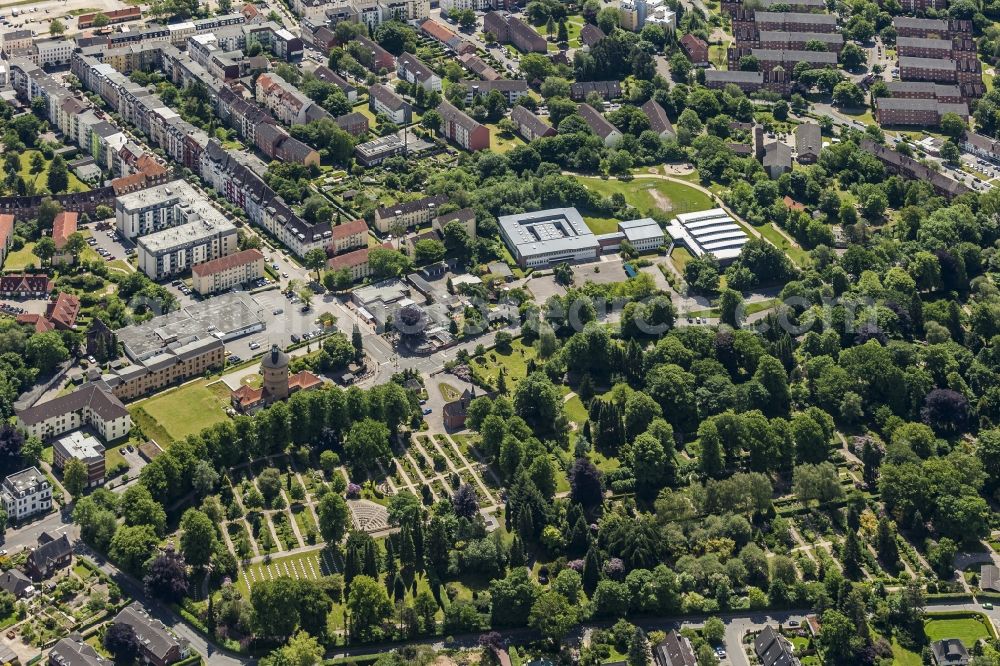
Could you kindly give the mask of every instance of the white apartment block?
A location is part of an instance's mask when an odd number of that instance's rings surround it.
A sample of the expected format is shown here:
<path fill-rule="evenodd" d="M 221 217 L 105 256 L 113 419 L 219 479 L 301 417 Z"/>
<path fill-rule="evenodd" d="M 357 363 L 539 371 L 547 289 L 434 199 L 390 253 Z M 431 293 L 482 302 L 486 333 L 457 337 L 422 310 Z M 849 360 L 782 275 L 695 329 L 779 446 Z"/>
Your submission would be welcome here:
<path fill-rule="evenodd" d="M 52 497 L 51 486 L 44 474 L 34 467 L 29 467 L 5 478 L 0 489 L 8 519 L 18 522 L 39 513 L 46 513 L 52 509 Z"/>
<path fill-rule="evenodd" d="M 42 67 L 51 67 L 69 64 L 75 44 L 72 40 L 66 39 L 46 39 L 36 41 L 34 45 L 37 52 L 38 64 Z"/>
<path fill-rule="evenodd" d="M 180 212 L 177 205 L 183 202 L 202 199 L 190 184 L 182 180 L 175 180 L 155 187 L 123 195 L 117 198 L 115 208 L 117 229 L 126 237 L 132 239 L 181 224 Z"/>
<path fill-rule="evenodd" d="M 488 0 L 441 0 L 440 7 L 443 11 L 461 11 L 465 10 L 482 11 L 488 11 L 493 5 Z"/>
<path fill-rule="evenodd" d="M 153 280 L 161 280 L 189 270 L 195 265 L 230 255 L 236 251 L 238 243 L 238 234 L 235 226 L 207 201 L 202 199 L 190 202 L 186 201 L 175 206 L 176 212 L 183 223 L 178 226 L 167 228 L 142 237 L 138 243 L 138 268 Z"/>

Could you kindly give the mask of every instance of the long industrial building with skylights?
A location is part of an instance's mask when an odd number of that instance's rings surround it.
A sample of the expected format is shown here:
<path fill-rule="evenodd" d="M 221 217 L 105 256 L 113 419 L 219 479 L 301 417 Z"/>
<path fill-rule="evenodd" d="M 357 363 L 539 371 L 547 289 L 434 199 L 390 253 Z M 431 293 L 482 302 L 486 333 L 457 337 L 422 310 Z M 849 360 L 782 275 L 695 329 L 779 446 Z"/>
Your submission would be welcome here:
<path fill-rule="evenodd" d="M 709 210 L 680 214 L 667 226 L 667 232 L 675 242 L 683 245 L 698 258 L 710 253 L 721 263 L 729 263 L 737 258 L 748 238 L 745 232 L 723 208 L 715 208 Z"/>

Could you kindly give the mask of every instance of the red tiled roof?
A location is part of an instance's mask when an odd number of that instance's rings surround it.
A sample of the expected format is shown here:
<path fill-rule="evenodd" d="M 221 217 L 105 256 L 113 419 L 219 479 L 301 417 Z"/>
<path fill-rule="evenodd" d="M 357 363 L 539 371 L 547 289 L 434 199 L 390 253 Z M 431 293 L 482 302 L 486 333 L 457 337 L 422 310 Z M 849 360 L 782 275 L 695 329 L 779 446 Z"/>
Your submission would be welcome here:
<path fill-rule="evenodd" d="M 0 276 L 0 293 L 31 292 L 51 292 L 53 287 L 52 281 L 45 274 L 37 274 L 18 273 Z"/>
<path fill-rule="evenodd" d="M 369 257 L 369 250 L 366 246 L 356 250 L 332 257 L 328 261 L 328 268 L 332 270 L 338 270 L 346 268 L 352 268 L 363 264 L 367 262 Z"/>
<path fill-rule="evenodd" d="M 77 231 L 78 213 L 70 211 L 62 211 L 54 218 L 52 237 L 57 249 L 61 249 L 64 247 L 68 237 Z"/>
<path fill-rule="evenodd" d="M 254 388 L 246 385 L 245 384 L 232 392 L 231 397 L 237 401 L 243 408 L 255 404 L 261 400 L 263 396 L 263 388 Z"/>
<path fill-rule="evenodd" d="M 307 390 L 321 385 L 323 381 L 308 370 L 303 370 L 289 377 L 288 386 L 291 392 L 297 390 Z"/>
<path fill-rule="evenodd" d="M 145 153 L 136 161 L 136 166 L 141 173 L 145 174 L 148 178 L 153 179 L 165 175 L 167 171 L 166 167 L 156 161 L 154 157 L 149 153 Z"/>
<path fill-rule="evenodd" d="M 258 249 L 251 248 L 196 265 L 192 267 L 192 274 L 201 276 L 210 275 L 236 266 L 250 263 L 263 259 L 262 253 Z"/>
<path fill-rule="evenodd" d="M 368 228 L 364 219 L 357 219 L 332 227 L 332 240 L 341 240 L 360 233 L 366 233 Z"/>
<path fill-rule="evenodd" d="M 145 173 L 135 173 L 130 175 L 113 179 L 111 183 L 116 195 L 130 192 L 140 188 L 147 179 Z"/>
<path fill-rule="evenodd" d="M 442 24 L 428 17 L 424 22 L 420 24 L 421 29 L 424 33 L 433 38 L 445 43 L 458 35 L 454 32 Z"/>
<path fill-rule="evenodd" d="M 16 321 L 21 324 L 32 326 L 38 334 L 54 330 L 55 327 L 53 323 L 41 315 L 37 314 L 21 314 L 17 316 Z"/>
<path fill-rule="evenodd" d="M 46 318 L 58 327 L 67 329 L 71 329 L 75 326 L 79 313 L 81 305 L 80 300 L 76 295 L 64 292 L 60 292 L 55 301 L 49 304 L 46 311 Z"/>

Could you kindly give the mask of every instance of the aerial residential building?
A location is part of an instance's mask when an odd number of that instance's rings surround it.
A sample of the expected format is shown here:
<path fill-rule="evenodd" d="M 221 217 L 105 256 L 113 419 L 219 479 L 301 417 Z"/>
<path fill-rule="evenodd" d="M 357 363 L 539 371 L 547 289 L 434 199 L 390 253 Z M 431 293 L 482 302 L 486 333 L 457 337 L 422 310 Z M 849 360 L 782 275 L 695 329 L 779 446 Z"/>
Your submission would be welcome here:
<path fill-rule="evenodd" d="M 339 128 L 355 137 L 361 136 L 367 133 L 370 128 L 368 118 L 363 114 L 359 112 L 350 112 L 334 119 Z"/>
<path fill-rule="evenodd" d="M 690 61 L 696 66 L 703 67 L 707 67 L 709 63 L 708 55 L 709 51 L 708 45 L 702 40 L 694 35 L 687 33 L 679 40 L 681 47 L 687 55 Z"/>
<path fill-rule="evenodd" d="M 473 53 L 467 53 L 459 56 L 459 61 L 473 74 L 484 80 L 495 80 L 502 77 L 494 68 L 489 65 L 478 56 Z"/>
<path fill-rule="evenodd" d="M 368 237 L 368 226 L 364 219 L 360 218 L 332 227 L 332 236 L 326 250 L 332 250 L 336 254 L 353 249 L 366 246 Z"/>
<path fill-rule="evenodd" d="M 964 54 L 976 53 L 976 44 L 974 39 L 970 34 L 947 39 L 919 37 L 897 37 L 897 56 L 907 56 L 927 58 L 944 58 L 959 57 Z"/>
<path fill-rule="evenodd" d="M 443 24 L 431 18 L 428 18 L 420 23 L 420 30 L 422 34 L 438 42 L 452 52 L 456 54 L 474 53 L 477 49 L 472 43 L 465 39 Z"/>
<path fill-rule="evenodd" d="M 391 89 L 380 83 L 375 83 L 369 89 L 369 109 L 374 115 L 383 114 L 395 125 L 409 125 L 412 121 L 412 106 Z"/>
<path fill-rule="evenodd" d="M 843 35 L 839 33 L 826 33 L 775 31 L 769 30 L 748 30 L 743 33 L 738 32 L 736 36 L 738 45 L 774 50 L 789 50 L 794 51 L 809 50 L 810 46 L 817 43 L 822 44 L 825 50 L 839 54 L 844 45 Z"/>
<path fill-rule="evenodd" d="M 911 99 L 888 97 L 876 99 L 876 117 L 880 125 L 903 125 L 933 128 L 940 127 L 942 117 L 947 113 L 952 113 L 957 115 L 965 121 L 969 119 L 969 108 L 965 102 L 951 103 L 941 102 L 935 99 Z"/>
<path fill-rule="evenodd" d="M 167 630 L 163 623 L 150 617 L 143 606 L 138 602 L 133 602 L 119 613 L 113 620 L 113 624 L 124 624 L 130 626 L 138 639 L 141 657 L 145 662 L 154 666 L 165 666 L 181 659 L 187 650 Z"/>
<path fill-rule="evenodd" d="M 73 552 L 73 545 L 66 533 L 56 536 L 44 530 L 39 536 L 36 545 L 28 555 L 25 566 L 27 572 L 35 581 L 41 581 L 51 577 L 57 570 L 68 568 L 71 564 Z"/>
<path fill-rule="evenodd" d="M 360 60 L 361 64 L 369 68 L 372 72 L 377 73 L 382 69 L 391 70 L 396 67 L 396 58 L 377 43 L 369 38 L 364 36 L 356 36 L 353 40 L 360 45 L 361 49 L 364 54 L 370 54 L 370 58 Z"/>
<path fill-rule="evenodd" d="M 224 257 L 236 251 L 238 240 L 237 228 L 221 213 L 204 200 L 197 208 L 182 204 L 183 214 L 188 221 L 178 226 L 161 230 L 143 237 L 138 242 L 138 267 L 153 280 L 160 280 L 185 272 L 197 264 Z"/>
<path fill-rule="evenodd" d="M 806 122 L 797 126 L 795 130 L 795 139 L 797 156 L 797 160 L 803 164 L 812 164 L 817 161 L 822 150 L 822 140 L 821 129 L 819 125 L 815 123 Z"/>
<path fill-rule="evenodd" d="M 901 99 L 932 99 L 946 103 L 957 103 L 963 101 L 961 90 L 957 85 L 938 84 L 930 82 L 904 81 L 895 80 L 885 83 L 890 97 Z"/>
<path fill-rule="evenodd" d="M 470 240 L 475 240 L 477 236 L 476 216 L 474 211 L 470 208 L 465 208 L 440 215 L 431 221 L 432 229 L 443 235 L 446 226 L 453 222 L 457 222 L 463 226 L 467 235 Z"/>
<path fill-rule="evenodd" d="M 408 202 L 395 204 L 377 209 L 374 214 L 374 221 L 377 231 L 384 234 L 395 228 L 403 231 L 429 222 L 438 215 L 438 209 L 450 199 L 444 195 L 435 195 Z"/>
<path fill-rule="evenodd" d="M 73 262 L 73 255 L 66 251 L 65 248 L 68 240 L 71 235 L 77 232 L 78 224 L 78 213 L 70 211 L 62 211 L 56 215 L 53 221 L 53 225 L 52 238 L 57 252 L 51 258 L 52 263 L 56 265 Z"/>
<path fill-rule="evenodd" d="M 655 132 L 662 138 L 676 138 L 676 133 L 664 109 L 655 100 L 650 99 L 640 107 L 649 120 L 650 124 L 650 129 Z"/>
<path fill-rule="evenodd" d="M 490 136 L 489 129 L 446 101 L 442 101 L 436 109 L 443 119 L 440 128 L 441 135 L 457 144 L 464 149 L 474 151 L 488 149 L 490 145 Z"/>
<path fill-rule="evenodd" d="M 0 275 L 0 296 L 11 298 L 47 298 L 53 289 L 53 282 L 46 274 L 11 273 L 11 274 Z"/>
<path fill-rule="evenodd" d="M 511 119 L 517 127 L 518 132 L 526 141 L 530 142 L 539 137 L 552 136 L 556 135 L 556 129 L 547 123 L 524 106 L 518 105 L 513 108 L 511 112 Z"/>
<path fill-rule="evenodd" d="M 396 61 L 397 76 L 410 84 L 422 86 L 427 92 L 435 91 L 440 92 L 442 88 L 441 79 L 432 69 L 421 61 L 413 54 L 403 52 Z"/>
<path fill-rule="evenodd" d="M 192 274 L 192 289 L 200 294 L 206 295 L 225 290 L 264 277 L 264 255 L 257 249 L 251 248 L 206 262 L 194 265 L 191 270 Z"/>
<path fill-rule="evenodd" d="M 465 101 L 467 107 L 472 105 L 476 97 L 489 95 L 493 91 L 498 91 L 504 98 L 508 106 L 512 106 L 522 97 L 528 94 L 528 85 L 526 81 L 519 79 L 499 79 L 490 81 L 484 81 L 462 80 L 457 82 L 467 90 Z"/>
<path fill-rule="evenodd" d="M 105 448 L 95 437 L 86 434 L 82 431 L 77 430 L 57 439 L 53 443 L 53 464 L 57 469 L 64 470 L 66 463 L 71 460 L 78 460 L 86 465 L 88 472 L 88 487 L 98 486 L 104 482 L 106 466 L 105 459 Z"/>
<path fill-rule="evenodd" d="M 787 72 L 793 71 L 796 64 L 800 62 L 807 62 L 813 69 L 828 68 L 836 68 L 838 64 L 838 58 L 837 53 L 824 51 L 766 49 L 750 47 L 729 47 L 728 52 L 728 59 L 731 70 L 739 69 L 739 63 L 742 57 L 751 55 L 758 60 L 761 72 L 769 72 L 780 66 Z"/>
<path fill-rule="evenodd" d="M 334 256 L 330 258 L 327 263 L 328 270 L 335 272 L 345 270 L 350 274 L 352 281 L 359 281 L 371 275 L 371 271 L 369 261 L 369 248 L 363 247 L 358 249 Z"/>
<path fill-rule="evenodd" d="M 588 104 L 578 104 L 578 111 L 585 122 L 596 135 L 601 138 L 605 145 L 612 148 L 618 145 L 623 138 L 622 133 L 604 118 L 602 114 Z"/>
<path fill-rule="evenodd" d="M 679 634 L 676 630 L 672 630 L 666 635 L 665 639 L 653 647 L 654 666 L 697 666 L 697 661 L 690 640 Z"/>
<path fill-rule="evenodd" d="M 797 666 L 800 662 L 794 655 L 794 649 L 790 641 L 778 633 L 772 626 L 769 625 L 754 638 L 753 649 L 763 666 Z"/>
<path fill-rule="evenodd" d="M 269 110 L 273 116 L 286 125 L 303 124 L 307 122 L 306 113 L 307 109 L 315 103 L 294 86 L 277 74 L 273 73 L 265 73 L 258 77 L 256 83 L 256 100 Z"/>
<path fill-rule="evenodd" d="M 186 181 L 180 179 L 118 197 L 115 204 L 116 228 L 127 238 L 131 239 L 182 224 L 180 204 L 200 199 L 201 195 Z"/>
<path fill-rule="evenodd" d="M 16 423 L 31 436 L 45 440 L 88 425 L 108 443 L 128 435 L 132 425 L 130 414 L 120 400 L 112 394 L 107 385 L 90 381 L 68 394 L 16 411 Z"/>
<path fill-rule="evenodd" d="M 60 639 L 52 648 L 49 654 L 48 660 L 49 666 L 110 666 L 113 662 L 102 657 L 78 634 L 73 634 L 68 637 Z"/>
<path fill-rule="evenodd" d="M 492 11 L 487 13 L 484 19 L 484 26 L 483 31 L 494 35 L 499 43 L 509 43 L 522 52 L 546 53 L 548 48 L 547 41 L 530 26 L 517 17 L 505 12 Z"/>
<path fill-rule="evenodd" d="M 349 102 L 353 103 L 357 101 L 357 89 L 335 72 L 324 65 L 319 65 L 312 73 L 317 79 L 325 83 L 335 85 L 343 91 Z"/>
<path fill-rule="evenodd" d="M 31 48 L 33 41 L 33 34 L 31 30 L 22 29 L 8 32 L 2 35 L 2 44 L 4 53 L 9 55 L 14 51 Z"/>
<path fill-rule="evenodd" d="M 969 187 L 952 178 L 925 165 L 915 159 L 883 145 L 875 143 L 869 139 L 862 139 L 860 146 L 864 151 L 872 154 L 882 162 L 888 172 L 900 175 L 913 180 L 923 181 L 929 183 L 937 194 L 950 198 L 972 191 Z"/>
<path fill-rule="evenodd" d="M 967 132 L 963 142 L 963 149 L 979 157 L 984 158 L 996 163 L 1000 160 L 1000 142 L 992 138 L 973 132 Z"/>
<path fill-rule="evenodd" d="M 67 292 L 60 292 L 53 301 L 48 303 L 44 314 L 32 313 L 26 313 L 18 315 L 17 322 L 33 326 L 37 332 L 44 332 L 54 330 L 70 331 L 75 330 L 81 306 L 80 298 L 74 294 Z"/>
<path fill-rule="evenodd" d="M 39 513 L 46 513 L 51 510 L 52 502 L 51 486 L 45 475 L 35 467 L 29 467 L 5 478 L 0 487 L 0 494 L 9 520 L 19 522 Z"/>
<path fill-rule="evenodd" d="M 588 23 L 583 26 L 580 32 L 580 39 L 583 46 L 589 49 L 596 45 L 598 42 L 606 37 L 605 33 L 600 28 L 592 24 Z"/>
<path fill-rule="evenodd" d="M 892 21 L 892 25 L 896 29 L 898 37 L 926 37 L 942 39 L 949 39 L 959 36 L 968 36 L 972 34 L 973 28 L 971 20 L 955 19 L 945 19 L 917 18 L 906 16 L 895 16 Z"/>
<path fill-rule="evenodd" d="M 766 31 L 804 32 L 817 33 L 833 33 L 838 32 L 837 17 L 832 14 L 804 13 L 796 12 L 771 12 L 742 9 L 733 15 L 733 21 L 734 31 L 746 24 L 753 24 L 757 30 Z"/>
<path fill-rule="evenodd" d="M 905 56 L 899 57 L 900 78 L 907 81 L 924 81 L 951 84 L 958 84 L 966 95 L 966 86 L 977 87 L 982 87 L 982 68 L 981 63 L 975 54 L 967 54 L 944 59 L 940 58 L 928 58 Z"/>
<path fill-rule="evenodd" d="M 605 100 L 610 100 L 618 98 L 622 96 L 621 83 L 616 80 L 608 80 L 604 81 L 599 81 L 579 82 L 571 84 L 570 93 L 571 99 L 578 102 L 585 101 L 590 94 L 595 93 Z"/>

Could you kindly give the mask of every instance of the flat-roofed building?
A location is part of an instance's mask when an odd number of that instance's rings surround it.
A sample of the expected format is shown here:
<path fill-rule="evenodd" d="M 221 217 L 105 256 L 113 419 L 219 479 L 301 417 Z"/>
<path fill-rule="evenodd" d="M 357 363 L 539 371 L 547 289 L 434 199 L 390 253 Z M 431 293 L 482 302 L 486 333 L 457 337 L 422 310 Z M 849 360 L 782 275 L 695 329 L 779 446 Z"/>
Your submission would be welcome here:
<path fill-rule="evenodd" d="M 81 431 L 77 430 L 57 439 L 53 443 L 53 464 L 57 469 L 64 470 L 67 462 L 71 460 L 79 460 L 87 467 L 88 473 L 87 487 L 92 487 L 103 484 L 106 470 L 105 457 L 105 448 L 96 438 Z"/>
<path fill-rule="evenodd" d="M 722 207 L 703 211 L 680 214 L 667 226 L 667 232 L 675 243 L 681 243 L 695 256 L 699 258 L 710 253 L 721 263 L 728 263 L 736 259 L 749 238 L 740 225 Z"/>
<path fill-rule="evenodd" d="M 143 236 L 138 243 L 138 267 L 151 278 L 158 280 L 187 271 L 197 264 L 213 260 L 233 253 L 237 250 L 238 236 L 235 225 L 206 199 L 199 195 L 193 198 L 177 202 L 171 208 L 170 218 L 178 224 Z"/>
<path fill-rule="evenodd" d="M 405 144 L 398 134 L 389 134 L 355 146 L 354 153 L 358 162 L 366 167 L 377 166 L 390 157 L 402 154 L 405 150 Z"/>
<path fill-rule="evenodd" d="M 195 265 L 192 269 L 192 286 L 194 290 L 201 294 L 205 295 L 228 289 L 264 277 L 264 255 L 257 249 L 252 248 Z"/>
<path fill-rule="evenodd" d="M 594 260 L 600 255 L 600 246 L 598 240 L 575 208 L 559 208 L 512 215 L 500 216 L 498 220 L 502 238 L 521 268 L 535 268 L 563 262 Z"/>
<path fill-rule="evenodd" d="M 35 467 L 30 467 L 13 474 L 7 476 L 0 487 L 0 497 L 3 501 L 8 518 L 13 521 L 19 522 L 36 514 L 50 512 L 52 505 L 52 498 L 51 485 L 44 474 Z"/>

